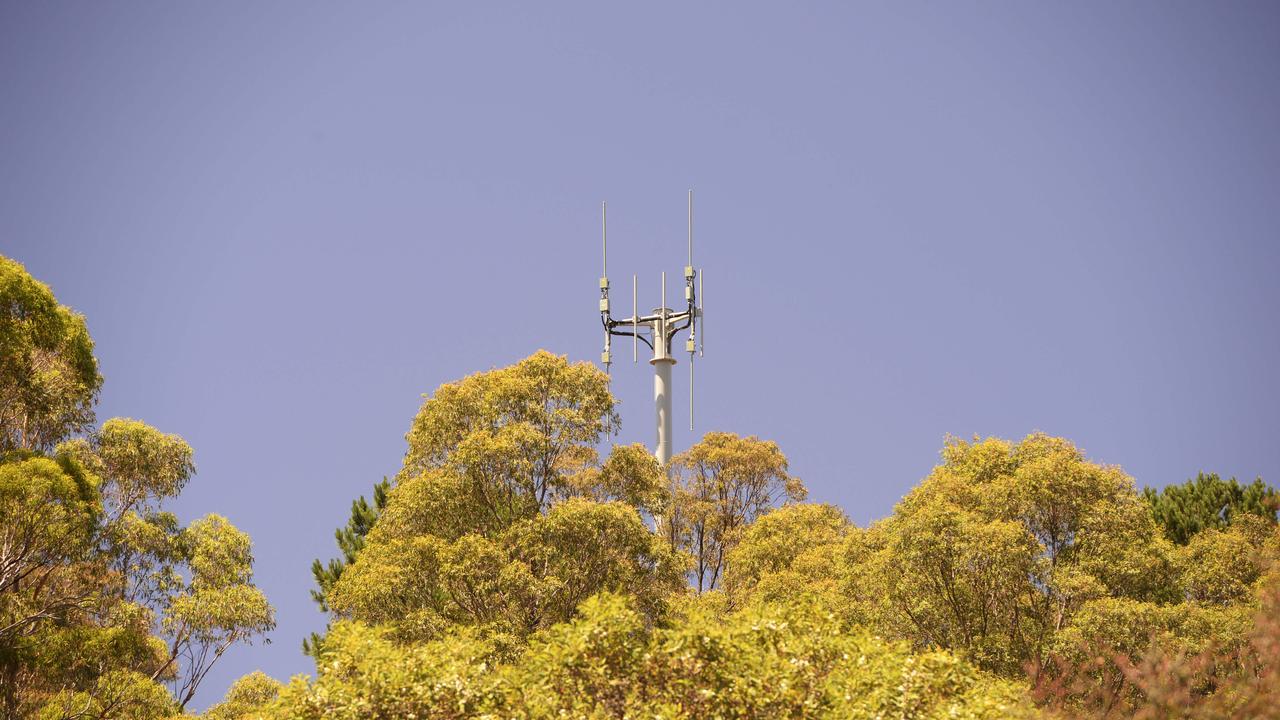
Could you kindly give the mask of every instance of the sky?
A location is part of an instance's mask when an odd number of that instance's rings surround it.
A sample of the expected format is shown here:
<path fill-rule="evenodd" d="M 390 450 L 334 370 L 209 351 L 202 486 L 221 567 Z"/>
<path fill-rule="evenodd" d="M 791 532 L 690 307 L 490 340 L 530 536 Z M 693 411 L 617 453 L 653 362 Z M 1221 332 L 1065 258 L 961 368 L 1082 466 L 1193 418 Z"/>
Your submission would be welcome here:
<path fill-rule="evenodd" d="M 615 306 L 629 312 L 629 273 L 639 275 L 641 307 L 656 307 L 664 269 L 676 304 L 685 250 L 686 190 L 696 190 L 695 263 L 705 269 L 706 355 L 697 361 L 696 432 L 687 430 L 687 360 L 674 368 L 675 450 L 713 429 L 777 440 L 816 501 L 838 504 L 859 525 L 880 517 L 935 465 L 946 435 L 1018 438 L 1037 430 L 1073 439 L 1093 460 L 1122 466 L 1141 485 L 1161 486 L 1205 472 L 1280 481 L 1280 6 L 1272 2 L 632 3 L 0 2 L 0 247 L 87 317 L 105 378 L 98 418 L 135 417 L 191 442 L 199 473 L 170 508 L 186 521 L 216 511 L 253 536 L 258 582 L 279 612 L 271 645 L 232 649 L 204 683 L 195 707 L 215 703 L 233 679 L 256 668 L 281 679 L 314 669 L 299 642 L 326 622 L 309 598 L 311 560 L 336 555 L 332 532 L 348 518 L 350 501 L 399 468 L 410 422 L 423 396 L 441 384 L 548 349 L 576 360 L 598 360 L 599 204 L 607 199 Z M 651 369 L 618 342 L 612 376 L 623 422 L 615 442 L 654 442 Z"/>

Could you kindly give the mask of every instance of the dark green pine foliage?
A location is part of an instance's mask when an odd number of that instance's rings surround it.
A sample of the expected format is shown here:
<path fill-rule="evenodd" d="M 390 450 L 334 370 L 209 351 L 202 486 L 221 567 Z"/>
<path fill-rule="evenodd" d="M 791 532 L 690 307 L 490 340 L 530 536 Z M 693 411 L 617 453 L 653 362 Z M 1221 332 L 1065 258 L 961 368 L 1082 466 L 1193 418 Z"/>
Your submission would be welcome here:
<path fill-rule="evenodd" d="M 1225 527 L 1231 524 L 1233 518 L 1241 513 L 1255 514 L 1275 522 L 1280 504 L 1280 491 L 1266 484 L 1259 478 L 1247 485 L 1243 485 L 1234 478 L 1223 480 L 1216 474 L 1199 473 L 1196 478 L 1180 485 L 1169 485 L 1158 492 L 1149 487 L 1144 489 L 1144 495 L 1151 508 L 1154 518 L 1169 539 L 1177 544 L 1187 544 L 1192 536 L 1204 529 Z"/>
<path fill-rule="evenodd" d="M 336 543 L 342 554 L 341 558 L 331 558 L 326 565 L 318 559 L 313 560 L 312 571 L 317 587 L 309 592 L 323 612 L 328 612 L 327 596 L 346 568 L 353 563 L 365 544 L 365 539 L 385 506 L 391 485 L 385 476 L 381 481 L 373 486 L 372 505 L 363 495 L 352 502 L 351 516 L 345 527 L 338 528 L 335 532 Z M 315 656 L 323 639 L 319 633 L 311 633 L 310 638 L 303 639 L 303 651 L 309 655 Z"/>

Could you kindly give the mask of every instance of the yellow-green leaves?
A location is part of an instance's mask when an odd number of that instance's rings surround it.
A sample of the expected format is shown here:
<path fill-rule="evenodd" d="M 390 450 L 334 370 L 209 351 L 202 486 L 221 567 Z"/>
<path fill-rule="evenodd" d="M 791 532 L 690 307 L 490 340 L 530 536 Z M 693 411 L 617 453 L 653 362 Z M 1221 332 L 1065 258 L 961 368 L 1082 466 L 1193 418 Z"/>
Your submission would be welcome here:
<path fill-rule="evenodd" d="M 409 647 L 390 641 L 382 631 L 357 622 L 344 621 L 333 624 L 316 660 L 320 676 L 311 684 L 303 677 L 295 677 L 274 705 L 268 707 L 264 717 L 297 720 L 368 720 L 497 718 L 505 716 L 486 710 L 501 707 L 493 665 L 493 648 L 487 641 L 465 631 L 444 640 Z"/>
<path fill-rule="evenodd" d="M 1272 525 L 1262 518 L 1250 515 L 1244 515 L 1226 530 L 1206 529 L 1192 536 L 1188 544 L 1177 551 L 1176 560 L 1187 600 L 1209 604 L 1228 605 L 1246 601 L 1254 590 L 1268 560 L 1275 563 L 1278 538 Z M 1263 557 L 1269 549 L 1271 558 Z"/>
<path fill-rule="evenodd" d="M 28 274 L 22 265 L 0 255 L 0 454 L 13 450 L 47 450 L 70 435 L 87 429 L 94 419 L 93 406 L 102 382 L 93 353 L 93 344 L 82 316 L 59 304 L 48 287 Z"/>
<path fill-rule="evenodd" d="M 49 698 L 32 716 L 38 720 L 62 720 L 85 717 L 111 720 L 128 718 L 132 720 L 171 720 L 181 711 L 167 690 L 146 674 L 132 670 L 109 670 L 92 679 L 84 689 L 65 689 Z"/>
<path fill-rule="evenodd" d="M 101 474 L 114 485 L 119 496 L 117 501 L 121 507 L 131 508 L 135 502 L 142 502 L 147 499 L 162 500 L 177 495 L 195 471 L 192 449 L 182 438 L 174 434 L 163 433 L 141 422 L 126 418 L 114 418 L 104 423 L 92 440 L 97 456 L 101 463 Z"/>
<path fill-rule="evenodd" d="M 761 440 L 754 436 L 741 437 L 732 433 L 711 432 L 688 450 L 673 459 L 673 485 L 662 531 L 674 545 L 688 551 L 694 558 L 694 574 L 699 592 L 716 588 L 724 570 L 726 553 L 732 548 L 744 526 L 783 500 L 802 501 L 808 493 L 800 479 L 787 474 L 787 460 L 775 442 Z"/>
<path fill-rule="evenodd" d="M 236 680 L 227 691 L 223 701 L 209 708 L 201 717 L 205 720 L 243 720 L 247 718 L 260 717 L 270 703 L 276 699 L 284 685 L 261 672 L 255 671 Z"/>
<path fill-rule="evenodd" d="M 614 445 L 607 459 L 598 471 L 594 469 L 581 473 L 574 483 L 576 493 L 602 501 L 616 500 L 641 509 L 655 515 L 661 514 L 669 503 L 668 491 L 665 474 L 654 455 L 640 443 L 623 446 Z"/>
<path fill-rule="evenodd" d="M 32 457 L 14 462 L 0 463 L 0 571 L 0 650 L 16 647 L 52 620 L 79 616 L 90 604 L 88 597 L 63 589 L 87 575 L 101 577 L 101 571 L 88 573 L 82 564 L 94 553 L 99 508 L 94 479 L 83 473 L 72 460 Z"/>
<path fill-rule="evenodd" d="M 194 522 L 181 533 L 180 540 L 189 574 L 188 584 L 167 601 L 162 624 L 170 649 L 166 663 L 176 674 L 174 679 L 175 693 L 182 707 L 189 702 L 209 668 L 235 642 L 249 642 L 275 628 L 274 611 L 261 591 L 252 584 L 252 557 L 249 537 L 220 516 L 211 514 Z"/>
<path fill-rule="evenodd" d="M 634 509 L 620 503 L 598 503 L 584 499 L 573 499 L 553 506 L 545 515 L 534 516 L 491 538 L 472 532 L 454 540 L 427 535 L 391 538 L 387 532 L 375 532 L 356 563 L 343 574 L 330 596 L 330 605 L 340 614 L 369 622 L 390 624 L 402 640 L 434 638 L 452 626 L 476 626 L 498 634 L 521 638 L 538 629 L 570 618 L 581 601 L 602 589 L 626 593 L 652 618 L 661 613 L 666 596 L 681 588 L 684 560 L 649 532 Z"/>
<path fill-rule="evenodd" d="M 735 608 L 754 602 L 773 602 L 784 601 L 805 593 L 833 594 L 836 590 L 838 576 L 833 570 L 845 539 L 854 528 L 840 509 L 830 505 L 800 503 L 787 505 L 764 515 L 746 527 L 738 543 L 727 555 L 724 588 Z"/>
<path fill-rule="evenodd" d="M 475 374 L 460 381 L 440 386 L 423 404 L 407 436 L 409 445 L 400 479 L 411 477 L 441 466 L 490 485 L 503 496 L 486 498 L 496 505 L 505 502 L 509 509 L 516 498 L 537 508 L 552 498 L 573 468 L 564 465 L 581 455 L 581 449 L 591 447 L 616 425 L 615 400 L 608 390 L 608 377 L 589 363 L 570 364 L 564 357 L 541 351 L 512 366 Z M 495 512 L 512 512 L 506 508 L 495 508 Z"/>
<path fill-rule="evenodd" d="M 272 609 L 252 582 L 249 540 L 222 517 L 210 516 L 185 529 L 160 504 L 178 494 L 194 473 L 192 450 L 183 439 L 131 419 L 112 419 L 92 432 L 93 406 L 101 382 L 84 318 L 57 303 L 50 290 L 13 261 L 0 256 L 0 717 L 167 718 L 181 711 L 213 663 L 233 643 L 247 640 L 273 627 Z M 162 685 L 171 681 L 180 694 L 177 699 Z"/>
<path fill-rule="evenodd" d="M 191 584 L 193 588 L 220 588 L 249 582 L 252 572 L 252 562 L 251 543 L 248 535 L 231 525 L 226 518 L 215 514 L 210 514 L 192 523 L 184 532 L 184 540 L 189 548 L 189 565 L 192 573 Z"/>
<path fill-rule="evenodd" d="M 899 503 L 892 516 L 849 540 L 845 584 L 851 616 L 922 646 L 961 650 L 982 667 L 1011 675 L 1020 674 L 1024 663 L 1040 659 L 1051 636 L 1070 622 L 1073 613 L 1089 599 L 1113 593 L 1137 599 L 1176 599 L 1168 546 L 1159 536 L 1131 480 L 1117 468 L 1091 463 L 1067 440 L 1034 434 L 1017 443 L 996 439 L 965 441 L 950 439 L 943 451 L 943 463 Z"/>
<path fill-rule="evenodd" d="M 559 718 L 662 718 L 666 720 L 700 720 L 704 718 L 970 718 L 1015 718 L 1032 716 L 1015 685 L 989 677 L 948 653 L 912 654 L 907 648 L 846 627 L 813 604 L 802 600 L 765 607 L 727 617 L 698 612 L 669 627 L 655 626 L 624 596 L 603 593 L 582 603 L 578 617 L 537 634 L 524 654 L 508 661 L 488 643 L 466 632 L 427 644 L 404 647 L 388 641 L 378 630 L 356 623 L 339 623 L 332 631 L 319 660 L 319 676 L 313 684 L 297 679 L 264 715 L 271 718 L 517 718 L 536 720 Z"/>
<path fill-rule="evenodd" d="M 606 376 L 587 363 L 570 364 L 564 358 L 541 351 L 515 365 L 478 374 L 441 387 L 423 405 L 408 436 L 409 450 L 402 470 L 355 562 L 344 570 L 325 600 L 338 615 L 391 626 L 398 641 L 429 640 L 457 627 L 477 627 L 490 636 L 519 642 L 535 630 L 568 619 L 582 600 L 604 589 L 627 593 L 651 618 L 661 613 L 667 595 L 681 589 L 685 560 L 648 530 L 637 510 L 661 507 L 666 496 L 662 472 L 650 455 L 639 446 L 617 447 L 601 467 L 594 446 L 617 422 Z"/>

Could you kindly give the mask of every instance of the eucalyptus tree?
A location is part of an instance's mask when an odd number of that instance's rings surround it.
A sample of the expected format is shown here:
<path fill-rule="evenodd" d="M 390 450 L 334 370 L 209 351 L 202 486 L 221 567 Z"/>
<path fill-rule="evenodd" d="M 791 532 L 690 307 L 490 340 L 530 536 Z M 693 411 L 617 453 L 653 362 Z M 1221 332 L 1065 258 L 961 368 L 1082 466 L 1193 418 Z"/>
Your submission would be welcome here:
<path fill-rule="evenodd" d="M 325 595 L 325 602 L 338 618 L 388 625 L 401 641 L 428 641 L 468 626 L 517 646 L 532 632 L 571 618 L 580 602 L 603 589 L 626 593 L 653 618 L 661 614 L 668 596 L 681 590 L 685 559 L 647 529 L 643 515 L 664 503 L 662 475 L 646 451 L 635 446 L 616 447 L 602 463 L 595 447 L 617 426 L 616 403 L 608 388 L 608 377 L 592 366 L 541 351 L 513 365 L 476 374 L 442 386 L 425 399 L 410 428 L 404 465 L 359 550 Z"/>
<path fill-rule="evenodd" d="M 710 432 L 686 451 L 673 458 L 669 508 L 662 530 L 672 545 L 688 552 L 694 560 L 693 574 L 698 592 L 716 589 L 725 568 L 727 554 L 737 542 L 742 529 L 780 502 L 804 500 L 808 493 L 800 479 L 789 474 L 787 460 L 776 443 L 752 436 L 742 437 L 728 432 Z"/>
<path fill-rule="evenodd" d="M 94 421 L 94 406 L 102 381 L 93 352 L 93 344 L 83 317 L 69 308 L 59 304 L 48 286 L 35 279 L 16 261 L 0 255 L 0 453 L 16 450 L 48 450 L 69 435 L 89 429 Z"/>
<path fill-rule="evenodd" d="M 274 612 L 252 580 L 250 539 L 219 515 L 209 515 L 185 527 L 162 504 L 179 494 L 195 473 L 192 448 L 181 438 L 132 419 L 112 419 L 93 429 L 94 403 L 101 382 L 84 318 L 58 303 L 50 290 L 13 261 L 0 256 L 0 497 L 0 718 L 158 718 L 174 716 L 188 704 L 210 669 L 231 645 L 260 637 L 274 627 Z"/>

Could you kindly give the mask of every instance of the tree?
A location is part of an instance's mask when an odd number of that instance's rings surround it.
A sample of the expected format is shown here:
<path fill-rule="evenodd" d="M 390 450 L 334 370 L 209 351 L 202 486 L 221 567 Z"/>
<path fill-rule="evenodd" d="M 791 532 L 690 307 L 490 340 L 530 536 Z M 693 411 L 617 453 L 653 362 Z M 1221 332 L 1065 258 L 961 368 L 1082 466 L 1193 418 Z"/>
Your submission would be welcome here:
<path fill-rule="evenodd" d="M 22 265 L 0 255 L 0 454 L 18 449 L 47 450 L 65 437 L 88 429 L 94 420 L 93 407 L 102 382 L 93 353 L 93 344 L 82 316 L 59 304 L 48 286 L 31 277 Z"/>
<path fill-rule="evenodd" d="M 191 447 L 181 438 L 132 419 L 111 419 L 92 431 L 93 405 L 100 382 L 83 318 L 57 303 L 49 289 L 28 276 L 19 264 L 0 257 L 0 443 L 0 718 L 167 718 L 181 712 L 212 665 L 232 643 L 248 641 L 273 627 L 272 609 L 252 583 L 249 538 L 218 516 L 209 516 L 183 528 L 175 516 L 162 510 L 164 501 L 177 495 L 194 474 Z"/>
<path fill-rule="evenodd" d="M 1062 439 L 1034 433 L 1017 444 L 997 439 L 966 441 L 950 438 L 942 451 L 943 463 L 899 503 L 892 516 L 849 538 L 845 555 L 845 593 L 853 618 L 920 646 L 959 650 L 980 666 L 1011 676 L 1019 676 L 1025 663 L 1040 663 L 1054 634 L 1062 630 L 1087 600 L 1109 596 L 1156 602 L 1178 600 L 1171 546 L 1160 537 L 1130 478 L 1114 467 L 1089 462 L 1075 446 Z"/>
<path fill-rule="evenodd" d="M 575 493 L 569 479 L 596 461 L 594 445 L 617 425 L 616 401 L 608 390 L 608 377 L 589 363 L 569 364 L 565 358 L 541 351 L 509 367 L 475 374 L 455 383 L 442 385 L 423 404 L 407 436 L 409 446 L 398 482 L 441 468 L 463 479 L 460 489 L 468 495 L 466 501 L 477 514 L 469 519 L 483 524 L 482 531 L 498 530 L 543 510 L 552 502 Z"/>
<path fill-rule="evenodd" d="M 605 593 L 583 602 L 577 616 L 536 636 L 525 653 L 506 660 L 490 641 L 465 632 L 423 644 L 402 645 L 376 627 L 346 621 L 336 624 L 322 654 L 321 673 L 312 683 L 298 677 L 264 713 L 267 718 L 336 719 L 411 717 L 460 718 L 520 717 L 529 719 L 659 717 L 677 720 L 700 718 L 1029 718 L 1035 715 L 1016 684 L 989 676 L 948 652 L 912 653 L 907 647 L 840 624 L 830 614 L 801 598 L 732 615 L 694 613 L 669 626 L 655 626 L 624 596 Z"/>
<path fill-rule="evenodd" d="M 716 588 L 725 566 L 726 553 L 734 546 L 743 527 L 771 508 L 780 500 L 801 501 L 808 494 L 802 482 L 787 473 L 787 461 L 775 442 L 721 432 L 711 432 L 688 450 L 672 459 L 673 477 L 669 514 L 662 529 L 674 546 L 687 550 L 694 558 L 694 575 L 699 593 Z"/>
<path fill-rule="evenodd" d="M 223 701 L 209 708 L 200 716 L 205 720 L 242 720 L 247 717 L 260 716 L 278 696 L 283 687 L 281 683 L 259 671 L 255 671 L 236 680 L 227 691 Z"/>
<path fill-rule="evenodd" d="M 491 483 L 527 497 L 522 500 L 477 492 L 473 485 L 493 478 L 444 460 L 398 482 L 354 563 L 342 573 L 327 599 L 338 617 L 317 659 L 317 679 L 296 678 L 275 702 L 256 710 L 265 718 L 486 717 L 1163 717 L 1192 706 L 1207 717 L 1266 716 L 1274 700 L 1274 644 L 1268 592 L 1280 585 L 1280 533 L 1270 519 L 1243 512 L 1222 529 L 1203 529 L 1181 547 L 1165 538 L 1133 481 L 1118 468 L 1091 461 L 1067 440 L 1034 433 L 1020 441 L 947 439 L 940 464 L 881 521 L 858 529 L 834 506 L 778 501 L 804 495 L 775 444 L 714 432 L 674 463 L 672 484 L 640 446 L 615 447 L 602 464 L 571 448 L 567 470 L 546 478 L 547 502 L 528 500 L 534 482 Z M 676 544 L 703 558 L 707 593 L 680 593 L 687 567 Z M 520 445 L 497 446 L 490 467 L 519 468 Z M 660 532 L 649 532 L 641 513 L 665 518 Z M 1052 714 L 1044 715 L 1027 703 L 1029 686 Z"/>
<path fill-rule="evenodd" d="M 680 591 L 685 566 L 680 557 L 646 528 L 635 509 L 620 503 L 601 503 L 579 498 L 555 504 L 547 513 L 518 522 L 494 538 L 474 533 L 452 540 L 428 534 L 389 537 L 377 526 L 360 558 L 341 577 L 330 596 L 330 606 L 342 616 L 393 627 L 399 639 L 418 642 L 438 638 L 459 627 L 470 626 L 518 644 L 535 631 L 570 619 L 581 601 L 602 590 L 621 592 L 633 598 L 651 620 L 662 615 L 667 596 Z"/>
<path fill-rule="evenodd" d="M 1120 599 L 1100 599 L 1083 608 L 1072 629 L 1058 639 L 1058 648 L 1049 669 L 1038 677 L 1033 691 L 1039 703 L 1061 718 L 1195 718 L 1203 720 L 1237 718 L 1280 718 L 1280 575 L 1269 575 L 1257 580 L 1247 601 L 1236 604 L 1189 602 L 1163 606 Z M 1272 531 L 1263 542 L 1264 563 L 1273 566 L 1280 553 L 1280 535 Z"/>
<path fill-rule="evenodd" d="M 616 422 L 607 376 L 585 363 L 571 365 L 564 359 L 542 351 L 516 364 L 441 386 L 422 406 L 407 437 L 410 444 L 404 466 L 352 564 L 345 568 L 324 598 L 338 617 L 391 625 L 400 641 L 427 641 L 468 626 L 518 646 L 531 633 L 571 617 L 579 602 L 602 589 L 627 593 L 654 618 L 663 611 L 666 596 L 680 590 L 684 561 L 646 528 L 639 511 L 662 503 L 661 471 L 641 447 L 618 447 L 600 464 L 594 447 Z"/>
<path fill-rule="evenodd" d="M 569 494 L 592 498 L 599 502 L 618 501 L 637 508 L 655 518 L 661 514 L 669 503 L 666 475 L 654 455 L 640 443 L 623 446 L 614 445 L 600 469 L 586 467 L 568 479 Z"/>
<path fill-rule="evenodd" d="M 1259 478 L 1247 485 L 1242 485 L 1234 477 L 1223 481 L 1217 473 L 1207 474 L 1203 473 L 1181 485 L 1169 485 L 1158 491 L 1145 487 L 1143 494 L 1156 521 L 1169 539 L 1180 545 L 1185 545 L 1201 530 L 1227 527 L 1237 518 L 1246 514 L 1264 518 L 1275 524 L 1280 505 L 1280 492 L 1266 484 Z"/>
<path fill-rule="evenodd" d="M 232 644 L 262 635 L 274 628 L 274 612 L 261 591 L 252 585 L 252 557 L 249 537 L 218 515 L 208 515 L 185 529 L 181 541 L 186 551 L 184 555 L 190 579 L 179 592 L 169 598 L 161 624 L 169 641 L 169 652 L 164 664 L 152 673 L 153 678 L 161 678 L 173 671 L 175 694 L 182 708 L 192 700 L 199 685 L 214 664 Z"/>
<path fill-rule="evenodd" d="M 832 505 L 797 503 L 784 506 L 762 516 L 746 527 L 738 543 L 727 553 L 724 586 L 730 607 L 740 608 L 752 603 L 780 602 L 807 593 L 824 596 L 833 603 L 838 592 L 838 575 L 831 570 L 836 566 L 847 537 L 856 530 L 840 509 Z"/>
<path fill-rule="evenodd" d="M 363 495 L 352 502 L 351 515 L 346 525 L 335 530 L 335 540 L 342 554 L 341 558 L 331 558 L 326 566 L 318 559 L 313 560 L 311 570 L 317 586 L 310 591 L 311 597 L 323 612 L 329 612 L 327 597 L 345 569 L 353 563 L 364 546 L 365 539 L 385 506 L 391 485 L 386 477 L 372 487 L 373 505 Z M 302 647 L 305 654 L 315 657 L 323 640 L 323 635 L 313 632 L 303 640 Z"/>
<path fill-rule="evenodd" d="M 11 648 L 46 622 L 89 608 L 93 598 L 92 587 L 78 587 L 69 592 L 56 589 L 72 584 L 78 571 L 76 565 L 90 557 L 95 549 L 95 527 L 99 508 L 96 481 L 66 456 L 55 459 L 33 456 L 0 465 L 0 544 L 4 549 L 0 563 L 0 645 Z"/>
<path fill-rule="evenodd" d="M 372 493 L 373 505 L 369 503 L 363 495 L 352 502 L 351 516 L 346 525 L 335 530 L 335 540 L 343 557 L 330 559 L 327 565 L 321 563 L 320 559 L 313 560 L 312 573 L 318 587 L 310 591 L 312 599 L 317 603 L 321 610 L 328 611 L 326 597 L 345 569 L 353 563 L 364 546 L 366 537 L 386 505 L 390 484 L 389 479 L 385 478 L 374 485 Z"/>

